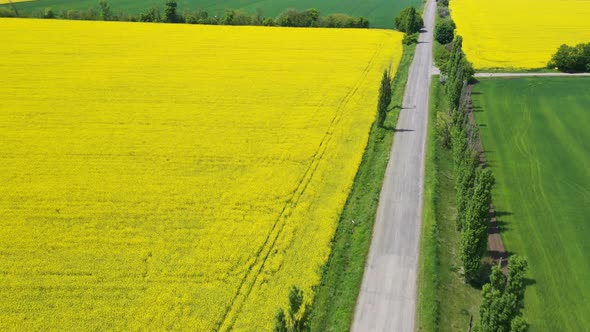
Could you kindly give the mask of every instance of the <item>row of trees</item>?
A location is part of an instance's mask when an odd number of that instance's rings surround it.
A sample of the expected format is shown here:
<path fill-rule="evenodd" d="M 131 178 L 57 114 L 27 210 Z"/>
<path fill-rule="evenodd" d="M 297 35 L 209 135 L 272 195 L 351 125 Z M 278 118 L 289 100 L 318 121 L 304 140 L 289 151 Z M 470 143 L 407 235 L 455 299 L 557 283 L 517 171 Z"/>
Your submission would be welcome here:
<path fill-rule="evenodd" d="M 489 209 L 491 202 L 491 190 L 494 183 L 493 175 L 489 169 L 483 169 L 479 164 L 478 155 L 474 147 L 478 136 L 477 128 L 469 123 L 461 99 L 464 87 L 466 83 L 474 73 L 471 65 L 467 60 L 462 50 L 462 37 L 458 36 L 454 39 L 452 50 L 446 68 L 446 73 L 445 89 L 450 112 L 438 116 L 436 125 L 439 138 L 443 145 L 452 149 L 453 160 L 456 177 L 457 207 L 457 229 L 461 232 L 460 255 L 462 261 L 465 280 L 469 282 L 473 281 L 478 277 L 481 265 L 481 260 L 487 250 L 487 238 L 489 219 Z"/>
<path fill-rule="evenodd" d="M 433 45 L 433 54 L 435 63 L 442 73 L 446 75 L 446 67 L 450 57 L 452 48 L 453 47 L 452 43 L 454 39 L 456 26 L 450 15 L 450 11 L 448 7 L 448 0 L 437 0 L 437 11 L 438 17 L 434 32 L 434 38 L 436 42 Z"/>
<path fill-rule="evenodd" d="M 364 17 L 355 17 L 344 14 L 333 14 L 321 17 L 319 10 L 313 8 L 301 11 L 294 9 L 288 9 L 275 18 L 271 17 L 264 17 L 261 9 L 257 9 L 255 14 L 251 15 L 241 10 L 227 9 L 223 16 L 210 15 L 207 11 L 201 10 L 179 12 L 177 0 L 165 0 L 163 14 L 159 7 L 152 7 L 138 16 L 129 15 L 124 13 L 114 14 L 106 0 L 100 0 L 97 7 L 86 10 L 64 10 L 59 13 L 50 8 L 27 15 L 18 12 L 14 6 L 11 10 L 4 9 L 0 12 L 0 16 L 48 18 L 48 19 L 57 18 L 80 20 L 130 21 L 198 24 L 221 25 L 247 25 L 297 27 L 358 28 L 369 28 L 370 24 L 369 20 Z"/>
<path fill-rule="evenodd" d="M 445 83 L 445 90 L 450 111 L 437 114 L 436 128 L 438 137 L 443 146 L 451 148 L 456 178 L 455 182 L 457 209 L 456 225 L 461 234 L 460 241 L 460 256 L 463 266 L 465 281 L 470 282 L 477 280 L 487 248 L 488 229 L 490 220 L 489 210 L 491 202 L 491 190 L 494 183 L 494 177 L 489 169 L 481 167 L 475 145 L 479 137 L 478 129 L 469 122 L 462 98 L 465 85 L 474 76 L 474 69 L 467 59 L 462 49 L 462 36 L 454 36 L 454 22 L 450 18 L 441 20 L 437 26 L 435 37 L 439 43 L 444 44 L 450 39 L 454 42 L 447 60 L 441 70 L 441 81 Z M 508 266 L 508 276 L 504 275 L 500 265 L 493 266 L 489 282 L 482 287 L 482 303 L 480 307 L 480 320 L 474 330 L 481 332 L 525 332 L 528 326 L 521 313 L 524 304 L 525 278 L 527 263 L 525 259 L 517 256 L 511 256 Z M 439 8 L 446 9 L 448 5 L 448 0 L 439 0 Z M 441 18 L 448 12 L 439 10 Z"/>
<path fill-rule="evenodd" d="M 548 68 L 555 68 L 565 72 L 590 72 L 590 43 L 582 43 L 575 46 L 569 46 L 565 44 L 561 45 L 548 64 Z"/>

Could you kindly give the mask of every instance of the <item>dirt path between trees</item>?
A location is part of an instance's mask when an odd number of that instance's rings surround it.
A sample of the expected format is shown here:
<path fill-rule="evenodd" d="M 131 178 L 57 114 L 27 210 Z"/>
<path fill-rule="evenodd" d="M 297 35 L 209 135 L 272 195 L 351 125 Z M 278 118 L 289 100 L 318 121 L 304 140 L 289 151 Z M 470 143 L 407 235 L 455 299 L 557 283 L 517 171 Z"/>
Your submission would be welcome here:
<path fill-rule="evenodd" d="M 491 203 L 489 212 L 490 214 L 490 222 L 488 232 L 488 251 L 495 262 L 501 261 L 502 268 L 506 269 L 507 259 L 507 254 L 500 235 L 500 230 L 498 225 L 494 206 Z M 471 84 L 466 87 L 465 95 L 466 101 L 466 107 L 469 123 L 474 127 L 478 127 L 474 117 L 473 106 L 471 96 L 474 85 Z M 475 145 L 476 152 L 478 153 L 480 165 L 483 168 L 487 167 L 486 156 L 479 136 Z"/>

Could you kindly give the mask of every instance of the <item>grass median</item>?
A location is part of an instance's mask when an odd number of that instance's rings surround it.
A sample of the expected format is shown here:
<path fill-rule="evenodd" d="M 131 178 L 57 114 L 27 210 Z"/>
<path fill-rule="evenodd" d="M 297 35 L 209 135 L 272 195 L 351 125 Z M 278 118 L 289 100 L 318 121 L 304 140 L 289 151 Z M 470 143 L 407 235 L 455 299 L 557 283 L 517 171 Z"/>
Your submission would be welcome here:
<path fill-rule="evenodd" d="M 456 206 L 455 199 L 456 195 L 454 174 L 451 151 L 444 148 L 437 142 L 435 126 L 438 112 L 446 111 L 447 104 L 443 85 L 439 84 L 438 76 L 434 76 L 432 81 L 430 95 L 429 122 L 427 142 L 423 212 L 418 279 L 417 318 L 416 326 L 418 331 L 464 331 L 468 329 L 470 315 L 477 317 L 480 303 L 480 290 L 464 283 L 463 278 L 460 274 L 461 263 L 459 255 L 460 235 L 456 228 L 455 220 L 456 214 Z"/>

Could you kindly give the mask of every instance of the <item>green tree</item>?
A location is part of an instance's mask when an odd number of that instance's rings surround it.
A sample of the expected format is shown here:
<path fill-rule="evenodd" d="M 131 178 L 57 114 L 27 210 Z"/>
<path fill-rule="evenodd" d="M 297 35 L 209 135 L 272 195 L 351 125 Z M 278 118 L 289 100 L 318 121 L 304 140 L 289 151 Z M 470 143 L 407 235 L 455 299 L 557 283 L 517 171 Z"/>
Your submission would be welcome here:
<path fill-rule="evenodd" d="M 391 78 L 388 70 L 384 70 L 379 91 L 378 107 L 378 125 L 382 127 L 385 121 L 389 105 L 391 101 Z"/>
<path fill-rule="evenodd" d="M 528 330 L 528 325 L 525 319 L 521 316 L 516 316 L 518 317 L 513 318 L 511 322 L 510 332 L 524 332 Z"/>
<path fill-rule="evenodd" d="M 456 175 L 456 189 L 457 211 L 456 221 L 458 230 L 461 231 L 466 223 L 466 215 L 468 206 L 473 194 L 475 183 L 478 164 L 477 154 L 469 149 L 464 151 L 464 156 L 457 168 Z"/>
<path fill-rule="evenodd" d="M 364 17 L 361 16 L 356 19 L 356 24 L 355 24 L 357 28 L 368 28 L 370 27 L 370 23 L 368 19 Z"/>
<path fill-rule="evenodd" d="M 161 17 L 159 9 L 154 7 L 150 7 L 146 13 L 141 13 L 140 16 L 139 20 L 142 22 L 157 22 L 161 21 Z"/>
<path fill-rule="evenodd" d="M 320 14 L 319 10 L 318 10 L 314 8 L 310 8 L 305 11 L 306 19 L 308 26 L 313 27 L 317 27 L 319 24 Z"/>
<path fill-rule="evenodd" d="M 289 304 L 288 315 L 285 314 L 282 308 L 278 310 L 275 316 L 275 322 L 273 332 L 305 332 L 309 331 L 309 316 L 310 310 L 309 305 L 303 306 L 304 302 L 304 294 L 302 290 L 295 286 L 291 286 L 289 293 Z"/>
<path fill-rule="evenodd" d="M 590 71 L 590 42 L 585 44 L 579 44 L 575 46 L 561 45 L 548 64 L 548 68 L 557 68 L 561 71 L 568 72 L 579 72 Z"/>
<path fill-rule="evenodd" d="M 480 307 L 480 320 L 478 328 L 479 332 L 525 332 L 528 326 L 521 314 L 522 304 L 522 299 L 518 299 L 523 296 L 525 287 L 524 282 L 524 275 L 527 268 L 527 261 L 517 256 L 510 257 L 508 268 L 508 278 L 503 274 L 499 265 L 493 266 L 490 278 L 490 282 L 482 287 L 482 303 Z"/>
<path fill-rule="evenodd" d="M 283 309 L 279 309 L 276 314 L 275 317 L 275 322 L 273 330 L 273 332 L 288 332 L 287 325 L 287 323 Z"/>
<path fill-rule="evenodd" d="M 46 8 L 43 13 L 43 18 L 52 19 L 56 17 L 55 13 L 52 8 Z"/>
<path fill-rule="evenodd" d="M 231 9 L 227 9 L 226 8 L 224 17 L 222 20 L 222 24 L 225 25 L 233 25 L 234 23 L 234 19 L 236 14 L 235 10 Z"/>
<path fill-rule="evenodd" d="M 256 7 L 256 12 L 253 21 L 253 23 L 258 26 L 263 25 L 264 18 L 263 14 L 263 10 L 259 7 L 257 9 Z"/>
<path fill-rule="evenodd" d="M 487 241 L 489 221 L 489 209 L 491 201 L 491 190 L 494 181 L 493 176 L 490 170 L 478 168 L 476 172 L 475 186 L 469 200 L 462 227 L 460 246 L 460 256 L 463 263 L 464 272 L 466 281 L 472 281 L 476 279 L 481 265 L 481 260 L 487 249 Z"/>
<path fill-rule="evenodd" d="M 177 4 L 176 0 L 166 0 L 165 5 L 165 21 L 169 23 L 177 23 L 180 21 L 177 12 Z"/>
<path fill-rule="evenodd" d="M 423 19 L 414 7 L 407 7 L 401 11 L 399 15 L 394 19 L 394 23 L 397 30 L 409 34 L 417 33 L 424 26 Z"/>
<path fill-rule="evenodd" d="M 275 26 L 275 22 L 273 18 L 269 17 L 265 19 L 264 18 L 263 25 L 266 26 Z"/>
<path fill-rule="evenodd" d="M 110 7 L 106 1 L 104 0 L 99 0 L 100 16 L 101 20 L 106 21 L 108 21 L 112 19 L 112 13 Z"/>
<path fill-rule="evenodd" d="M 437 41 L 441 44 L 447 44 L 453 41 L 454 35 L 455 26 L 451 20 L 443 20 L 436 25 L 434 36 L 436 40 Z"/>
<path fill-rule="evenodd" d="M 514 309 L 521 310 L 524 306 L 524 294 L 526 285 L 525 284 L 525 274 L 528 267 L 528 262 L 523 258 L 515 255 L 510 258 L 509 267 L 507 291 L 515 295 L 516 299 L 516 308 Z"/>

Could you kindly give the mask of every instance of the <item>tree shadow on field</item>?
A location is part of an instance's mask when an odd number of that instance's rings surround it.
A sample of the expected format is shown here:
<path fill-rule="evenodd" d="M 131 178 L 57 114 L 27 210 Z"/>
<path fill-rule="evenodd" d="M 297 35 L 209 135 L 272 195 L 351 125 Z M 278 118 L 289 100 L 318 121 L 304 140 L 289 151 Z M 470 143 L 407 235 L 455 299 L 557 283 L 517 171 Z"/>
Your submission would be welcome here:
<path fill-rule="evenodd" d="M 479 113 L 484 112 L 483 107 L 479 106 L 472 106 L 472 111 L 475 113 Z"/>
<path fill-rule="evenodd" d="M 514 214 L 512 212 L 504 211 L 495 211 L 495 213 L 496 217 L 511 216 Z"/>
<path fill-rule="evenodd" d="M 532 286 L 537 284 L 536 280 L 531 278 L 524 278 L 524 282 L 526 287 Z"/>
<path fill-rule="evenodd" d="M 509 223 L 505 222 L 507 221 L 497 219 L 496 223 L 497 225 L 498 231 L 501 235 L 502 232 L 510 230 Z"/>

